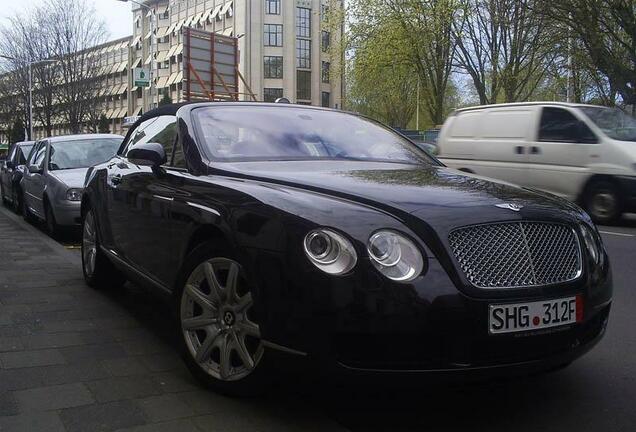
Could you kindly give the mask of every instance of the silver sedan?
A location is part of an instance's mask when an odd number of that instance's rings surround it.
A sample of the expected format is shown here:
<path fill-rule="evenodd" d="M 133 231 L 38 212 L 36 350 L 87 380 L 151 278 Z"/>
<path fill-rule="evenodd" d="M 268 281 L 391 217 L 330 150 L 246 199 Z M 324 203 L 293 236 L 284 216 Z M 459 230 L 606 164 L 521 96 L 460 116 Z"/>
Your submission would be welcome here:
<path fill-rule="evenodd" d="M 115 154 L 123 140 L 123 136 L 107 134 L 94 134 L 92 135 L 76 135 L 47 138 L 36 142 L 27 162 L 27 170 L 21 181 L 21 185 L 24 196 L 23 203 L 23 216 L 28 220 L 39 219 L 46 222 L 47 228 L 52 235 L 58 234 L 60 227 L 80 225 L 80 206 L 86 172 L 89 167 L 109 159 Z"/>

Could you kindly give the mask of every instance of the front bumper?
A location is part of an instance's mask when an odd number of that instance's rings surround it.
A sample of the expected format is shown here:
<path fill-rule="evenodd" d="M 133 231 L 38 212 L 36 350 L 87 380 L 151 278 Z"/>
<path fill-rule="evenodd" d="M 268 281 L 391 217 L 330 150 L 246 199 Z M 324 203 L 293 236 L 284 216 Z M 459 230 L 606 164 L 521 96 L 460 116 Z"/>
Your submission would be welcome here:
<path fill-rule="evenodd" d="M 612 286 L 611 274 L 607 260 L 602 272 L 582 277 L 575 283 L 549 288 L 539 288 L 532 294 L 499 293 L 494 297 L 473 298 L 458 289 L 438 262 L 431 258 L 427 274 L 412 284 L 394 284 L 373 271 L 369 263 L 360 262 L 356 274 L 338 278 L 328 277 L 298 262 L 292 257 L 284 258 L 274 253 L 256 252 L 252 258 L 257 280 L 261 282 L 255 309 L 264 339 L 298 352 L 320 369 L 353 373 L 432 373 L 438 375 L 508 375 L 516 372 L 546 369 L 570 362 L 591 349 L 604 333 L 610 311 Z M 542 332 L 533 332 L 493 336 L 488 333 L 487 317 L 489 304 L 512 303 L 580 295 L 585 299 L 583 322 Z"/>
<path fill-rule="evenodd" d="M 81 224 L 81 201 L 63 201 L 55 204 L 53 208 L 55 219 L 57 224 L 63 226 L 77 226 Z"/>

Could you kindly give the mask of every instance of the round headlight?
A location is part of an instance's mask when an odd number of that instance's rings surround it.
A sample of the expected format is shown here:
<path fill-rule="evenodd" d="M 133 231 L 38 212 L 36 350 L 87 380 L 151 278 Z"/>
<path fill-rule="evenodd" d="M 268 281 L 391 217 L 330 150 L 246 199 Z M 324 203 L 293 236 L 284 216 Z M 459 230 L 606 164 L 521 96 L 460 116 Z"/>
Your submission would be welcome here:
<path fill-rule="evenodd" d="M 590 228 L 584 225 L 581 225 L 581 230 L 583 239 L 587 250 L 594 263 L 598 265 L 599 261 L 601 252 L 598 244 Z"/>
<path fill-rule="evenodd" d="M 81 201 L 82 197 L 82 189 L 67 189 L 66 199 L 70 201 Z"/>
<path fill-rule="evenodd" d="M 311 262 L 317 267 L 328 274 L 339 275 L 349 272 L 355 265 L 357 261 L 357 255 L 353 246 L 349 240 L 336 232 L 328 229 L 318 229 L 312 231 L 305 236 L 304 243 L 304 247 L 305 253 Z"/>
<path fill-rule="evenodd" d="M 422 272 L 424 265 L 423 257 L 416 245 L 410 240 L 404 236 L 396 232 L 384 230 L 375 233 L 370 238 L 368 242 L 367 249 L 372 263 L 383 275 L 392 280 L 404 282 L 412 280 L 418 276 Z"/>

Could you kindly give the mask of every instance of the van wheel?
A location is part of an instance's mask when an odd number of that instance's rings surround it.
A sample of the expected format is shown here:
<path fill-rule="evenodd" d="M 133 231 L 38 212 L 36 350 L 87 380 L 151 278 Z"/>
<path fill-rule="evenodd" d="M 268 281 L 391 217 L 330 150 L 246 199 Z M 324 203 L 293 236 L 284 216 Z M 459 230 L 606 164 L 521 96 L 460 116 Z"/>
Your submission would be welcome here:
<path fill-rule="evenodd" d="M 585 199 L 585 207 L 595 223 L 602 224 L 609 224 L 614 222 L 622 215 L 622 205 L 619 193 L 616 187 L 612 182 L 606 181 L 596 181 L 588 189 Z"/>

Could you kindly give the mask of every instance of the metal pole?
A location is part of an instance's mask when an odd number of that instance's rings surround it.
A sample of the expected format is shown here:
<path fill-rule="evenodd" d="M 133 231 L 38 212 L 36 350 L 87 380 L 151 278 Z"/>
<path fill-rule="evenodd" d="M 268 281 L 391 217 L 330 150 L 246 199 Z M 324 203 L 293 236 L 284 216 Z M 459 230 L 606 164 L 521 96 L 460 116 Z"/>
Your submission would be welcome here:
<path fill-rule="evenodd" d="M 32 63 L 30 62 L 28 66 L 29 93 L 29 132 L 30 132 L 29 136 L 29 140 L 33 140 L 33 115 L 32 108 L 33 110 L 32 95 Z"/>
<path fill-rule="evenodd" d="M 420 81 L 418 77 L 417 85 L 417 89 L 416 112 L 416 130 L 419 131 L 419 114 L 420 94 Z"/>
<path fill-rule="evenodd" d="M 157 93 L 155 83 L 154 83 L 156 76 L 154 64 L 156 59 L 155 58 L 156 39 L 155 34 L 155 21 L 156 15 L 154 12 L 154 10 L 149 7 L 144 5 L 151 13 L 150 26 L 150 30 L 151 34 L 150 39 L 150 53 L 151 57 L 150 66 L 150 76 L 151 76 L 149 89 L 151 98 L 151 108 L 153 108 L 159 103 L 156 99 Z"/>

